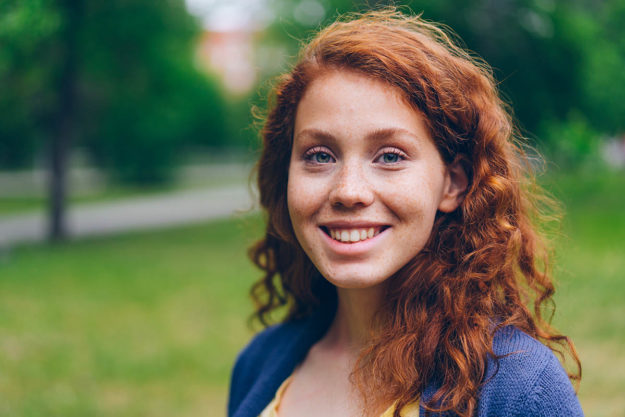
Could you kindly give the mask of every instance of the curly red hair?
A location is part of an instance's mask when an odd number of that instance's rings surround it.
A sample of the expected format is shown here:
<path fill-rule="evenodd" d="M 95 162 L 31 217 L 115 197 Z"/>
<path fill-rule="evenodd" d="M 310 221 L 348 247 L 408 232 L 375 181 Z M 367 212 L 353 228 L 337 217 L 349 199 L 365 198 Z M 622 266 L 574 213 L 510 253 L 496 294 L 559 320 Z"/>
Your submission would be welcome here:
<path fill-rule="evenodd" d="M 268 216 L 265 237 L 250 249 L 251 260 L 266 273 L 251 291 L 257 306 L 255 316 L 266 325 L 273 311 L 287 306 L 286 320 L 308 316 L 318 307 L 336 303 L 336 291 L 317 271 L 296 240 L 288 215 L 286 195 L 294 122 L 298 104 L 310 83 L 324 71 L 347 69 L 378 79 L 402 91 L 407 102 L 423 115 L 444 162 L 461 161 L 471 182 L 463 202 L 454 213 L 438 213 L 428 244 L 391 281 L 385 301 L 376 316 L 378 333 L 360 355 L 353 376 L 363 393 L 375 392 L 377 396 L 398 401 L 395 416 L 403 406 L 416 400 L 433 377 L 441 384 L 428 407 L 431 411 L 450 410 L 463 417 L 474 414 L 479 389 L 484 380 L 488 355 L 494 356 L 492 346 L 494 330 L 512 324 L 560 353 L 569 352 L 578 368 L 569 376 L 576 381 L 581 377 L 581 365 L 571 341 L 553 329 L 543 315 L 546 306 L 553 310 L 554 287 L 548 271 L 549 252 L 540 228 L 545 209 L 553 206 L 535 184 L 506 104 L 499 98 L 490 68 L 456 45 L 448 33 L 437 25 L 390 9 L 348 17 L 322 30 L 303 49 L 295 68 L 280 78 L 274 90 L 276 96 L 262 130 L 263 150 L 257 166 L 261 205 Z"/>

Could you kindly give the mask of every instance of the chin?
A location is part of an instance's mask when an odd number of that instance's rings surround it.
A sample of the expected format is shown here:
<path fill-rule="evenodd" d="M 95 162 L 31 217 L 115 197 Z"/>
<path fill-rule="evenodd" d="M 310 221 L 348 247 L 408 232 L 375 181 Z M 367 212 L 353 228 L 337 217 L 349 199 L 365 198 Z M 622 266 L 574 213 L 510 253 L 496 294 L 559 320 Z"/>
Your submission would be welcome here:
<path fill-rule="evenodd" d="M 361 270 L 343 271 L 340 273 L 333 273 L 329 271 L 326 272 L 322 271 L 322 275 L 331 283 L 338 288 L 351 289 L 362 289 L 376 287 L 383 283 L 389 278 L 391 274 L 372 274 L 370 269 L 366 270 L 359 269 Z"/>

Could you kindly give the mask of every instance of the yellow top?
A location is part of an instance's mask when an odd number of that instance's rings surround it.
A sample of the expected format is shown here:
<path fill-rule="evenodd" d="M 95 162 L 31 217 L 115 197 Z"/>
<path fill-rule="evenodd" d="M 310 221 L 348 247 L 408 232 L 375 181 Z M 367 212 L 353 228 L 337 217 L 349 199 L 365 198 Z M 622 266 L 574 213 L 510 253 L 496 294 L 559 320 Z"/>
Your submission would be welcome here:
<path fill-rule="evenodd" d="M 258 417 L 279 417 L 277 411 L 281 402 L 284 392 L 291 380 L 292 376 L 291 376 L 285 380 L 278 389 L 274 398 L 261 413 Z M 402 417 L 419 417 L 419 412 L 418 401 L 407 405 L 402 409 L 400 413 Z M 378 417 L 392 417 L 395 410 L 395 404 L 392 404 L 386 411 Z"/>

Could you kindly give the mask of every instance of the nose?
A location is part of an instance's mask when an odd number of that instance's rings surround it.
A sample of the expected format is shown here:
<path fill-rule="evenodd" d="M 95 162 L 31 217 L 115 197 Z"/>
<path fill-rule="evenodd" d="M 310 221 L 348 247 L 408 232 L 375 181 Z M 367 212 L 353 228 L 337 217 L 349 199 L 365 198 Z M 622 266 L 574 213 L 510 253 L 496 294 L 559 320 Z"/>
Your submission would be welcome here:
<path fill-rule="evenodd" d="M 354 161 L 352 162 L 345 162 L 336 173 L 336 179 L 329 196 L 330 203 L 335 207 L 340 207 L 351 208 L 361 206 L 366 207 L 374 202 L 375 194 L 366 176 L 365 169 L 361 161 Z"/>

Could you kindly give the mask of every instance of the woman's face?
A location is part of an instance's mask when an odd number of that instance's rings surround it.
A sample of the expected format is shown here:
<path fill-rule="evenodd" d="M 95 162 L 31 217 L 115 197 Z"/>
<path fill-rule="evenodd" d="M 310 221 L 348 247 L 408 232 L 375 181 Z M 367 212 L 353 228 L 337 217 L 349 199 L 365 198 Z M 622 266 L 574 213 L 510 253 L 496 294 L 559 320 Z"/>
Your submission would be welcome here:
<path fill-rule="evenodd" d="M 451 212 L 457 208 L 466 184 L 466 177 L 459 166 L 446 167 L 426 128 L 422 117 L 404 102 L 399 90 L 382 82 L 351 71 L 331 71 L 314 80 L 299 103 L 296 116 L 288 182 L 288 209 L 295 234 L 303 249 L 324 277 L 339 288 L 366 288 L 381 284 L 421 251 L 430 236 L 437 211 Z"/>

